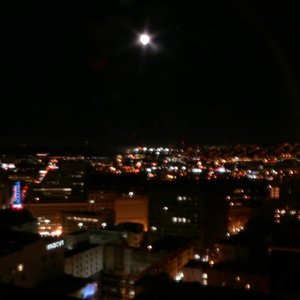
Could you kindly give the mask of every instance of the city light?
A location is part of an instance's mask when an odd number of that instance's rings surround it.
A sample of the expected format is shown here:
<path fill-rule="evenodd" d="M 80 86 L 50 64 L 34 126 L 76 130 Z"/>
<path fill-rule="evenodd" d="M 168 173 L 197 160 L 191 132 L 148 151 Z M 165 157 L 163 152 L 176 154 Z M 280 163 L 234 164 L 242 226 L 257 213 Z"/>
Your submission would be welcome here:
<path fill-rule="evenodd" d="M 175 279 L 174 277 L 175 281 L 179 282 L 180 281 L 184 278 L 184 276 L 183 272 L 179 272 L 175 277 Z"/>

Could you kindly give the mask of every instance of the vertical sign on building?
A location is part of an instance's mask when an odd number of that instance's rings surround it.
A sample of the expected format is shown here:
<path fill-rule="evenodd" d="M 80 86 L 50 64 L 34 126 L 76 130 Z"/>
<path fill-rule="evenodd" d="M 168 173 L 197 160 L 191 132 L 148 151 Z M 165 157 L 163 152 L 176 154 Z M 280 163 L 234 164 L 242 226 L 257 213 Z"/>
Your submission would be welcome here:
<path fill-rule="evenodd" d="M 19 181 L 17 181 L 13 186 L 12 204 L 12 208 L 15 209 L 22 209 L 23 207 L 21 201 L 21 182 Z"/>

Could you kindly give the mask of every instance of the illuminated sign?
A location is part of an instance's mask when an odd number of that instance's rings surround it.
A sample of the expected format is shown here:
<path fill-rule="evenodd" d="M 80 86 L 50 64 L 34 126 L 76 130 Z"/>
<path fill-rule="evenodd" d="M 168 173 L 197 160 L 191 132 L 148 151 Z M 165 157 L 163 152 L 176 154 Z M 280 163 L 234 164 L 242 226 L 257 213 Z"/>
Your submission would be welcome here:
<path fill-rule="evenodd" d="M 46 245 L 46 248 L 48 251 L 51 250 L 61 247 L 64 245 L 64 240 L 61 240 L 54 242 L 50 244 Z"/>
<path fill-rule="evenodd" d="M 18 181 L 13 185 L 13 189 L 12 204 L 12 208 L 17 209 L 22 209 L 21 196 L 21 185 L 20 181 Z"/>
<path fill-rule="evenodd" d="M 81 295 L 83 299 L 89 298 L 95 295 L 98 289 L 98 287 L 96 283 L 89 283 L 91 284 L 87 284 L 82 290 L 82 291 Z"/>

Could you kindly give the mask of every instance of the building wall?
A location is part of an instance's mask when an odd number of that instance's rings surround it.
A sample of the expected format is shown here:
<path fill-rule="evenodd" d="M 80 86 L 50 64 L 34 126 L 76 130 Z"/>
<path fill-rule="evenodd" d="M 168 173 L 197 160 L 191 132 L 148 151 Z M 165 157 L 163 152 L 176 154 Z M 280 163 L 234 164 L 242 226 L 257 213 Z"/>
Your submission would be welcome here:
<path fill-rule="evenodd" d="M 215 286 L 226 286 L 237 289 L 242 289 L 251 290 L 267 294 L 269 290 L 269 281 L 268 277 L 260 274 L 252 273 L 243 273 L 211 269 L 208 273 L 208 280 L 207 278 L 208 285 Z"/>
<path fill-rule="evenodd" d="M 145 196 L 120 196 L 115 199 L 115 202 L 116 223 L 132 222 L 136 223 L 140 223 L 144 225 L 144 230 L 148 231 L 148 198 Z"/>
<path fill-rule="evenodd" d="M 77 232 L 74 234 L 68 234 L 64 235 L 65 247 L 66 248 L 70 250 L 74 249 L 75 246 L 80 243 L 88 242 L 90 238 L 91 233 L 88 231 L 79 231 L 81 232 Z"/>
<path fill-rule="evenodd" d="M 132 196 L 134 197 L 125 196 L 114 193 L 104 193 L 100 191 L 89 192 L 89 200 L 85 202 L 62 202 L 40 203 L 37 202 L 33 203 L 26 203 L 25 208 L 29 210 L 35 218 L 42 218 L 50 220 L 49 227 L 58 228 L 62 223 L 62 212 L 75 211 L 81 212 L 86 211 L 101 211 L 105 209 L 115 210 L 115 223 L 129 222 L 142 223 L 146 231 L 148 228 L 148 200 L 146 196 Z"/>
<path fill-rule="evenodd" d="M 66 234 L 77 231 L 81 229 L 86 229 L 84 230 L 93 229 L 100 229 L 104 228 L 109 225 L 114 224 L 115 220 L 114 213 L 112 210 L 103 210 L 95 212 L 62 212 L 62 222 L 63 230 L 64 234 Z"/>
<path fill-rule="evenodd" d="M 88 207 L 87 203 L 83 202 L 78 203 L 70 202 L 65 203 L 59 202 L 55 202 L 57 203 L 31 203 L 25 204 L 25 208 L 29 210 L 35 218 L 42 217 L 43 217 L 47 218 L 51 220 L 51 222 L 57 223 L 61 223 L 61 212 L 68 211 L 86 211 Z"/>
<path fill-rule="evenodd" d="M 0 281 L 4 283 L 11 283 L 19 286 L 28 287 L 35 287 L 37 284 L 59 275 L 63 272 L 64 252 L 63 247 L 50 250 L 45 249 L 47 244 L 43 239 L 36 242 L 25 246 L 24 246 L 19 250 L 0 257 Z"/>
<path fill-rule="evenodd" d="M 163 236 L 167 235 L 180 236 L 192 238 L 196 241 L 197 251 L 202 251 L 204 248 L 209 247 L 219 240 L 224 237 L 227 229 L 227 224 L 226 203 L 219 195 L 212 193 L 204 193 L 193 188 L 180 189 L 175 186 L 166 188 L 155 188 L 150 192 L 149 199 L 149 230 L 153 236 Z"/>
<path fill-rule="evenodd" d="M 171 278 L 175 278 L 182 269 L 185 264 L 194 257 L 194 247 L 192 243 L 189 243 L 184 246 L 176 250 L 162 253 L 150 252 L 146 251 L 142 252 L 132 249 L 127 249 L 121 246 L 117 247 L 112 245 L 106 248 L 106 254 L 110 256 L 105 258 L 105 264 L 100 276 L 100 285 L 102 296 L 111 299 L 132 299 L 140 291 L 140 287 L 136 287 L 135 283 L 147 275 L 163 272 L 167 273 Z"/>
<path fill-rule="evenodd" d="M 136 247 L 136 248 L 140 247 L 144 239 L 145 233 L 143 232 L 139 233 L 129 232 L 127 234 L 126 241 L 128 246 L 131 247 Z"/>
<path fill-rule="evenodd" d="M 76 202 L 69 202 L 65 203 L 59 202 L 55 202 L 53 203 L 26 203 L 25 208 L 29 210 L 35 218 L 45 220 L 49 220 L 49 223 L 41 222 L 38 227 L 39 232 L 51 231 L 55 231 L 62 228 L 62 219 L 61 214 L 65 211 L 85 211 L 89 208 L 86 202 L 74 203 Z M 46 231 L 45 227 L 49 227 Z"/>
<path fill-rule="evenodd" d="M 88 194 L 89 209 L 93 211 L 104 209 L 114 209 L 115 205 L 115 200 L 117 196 L 117 194 L 115 193 L 111 193 L 100 191 L 89 191 Z"/>
<path fill-rule="evenodd" d="M 178 274 L 188 262 L 194 258 L 194 246 L 190 244 L 187 244 L 187 245 L 175 251 L 170 252 L 170 253 L 157 263 L 155 265 L 151 266 L 149 271 L 151 270 L 152 273 L 157 273 L 164 272 L 168 274 L 171 278 L 175 278 Z"/>
<path fill-rule="evenodd" d="M 130 267 L 132 264 L 132 249 L 127 248 L 122 245 L 106 245 L 104 248 L 104 268 L 106 271 L 110 271 L 118 273 L 125 273 L 129 274 L 130 272 Z"/>
<path fill-rule="evenodd" d="M 147 230 L 148 228 L 148 200 L 147 196 L 135 195 L 132 196 L 109 192 L 97 191 L 90 191 L 88 194 L 89 210 L 95 211 L 101 209 L 113 209 L 116 214 L 116 223 L 131 222 L 140 223 L 144 225 L 144 229 Z"/>
<path fill-rule="evenodd" d="M 94 247 L 65 258 L 65 273 L 72 275 L 76 277 L 84 278 L 88 278 L 100 272 L 103 268 L 103 245 L 99 245 Z"/>

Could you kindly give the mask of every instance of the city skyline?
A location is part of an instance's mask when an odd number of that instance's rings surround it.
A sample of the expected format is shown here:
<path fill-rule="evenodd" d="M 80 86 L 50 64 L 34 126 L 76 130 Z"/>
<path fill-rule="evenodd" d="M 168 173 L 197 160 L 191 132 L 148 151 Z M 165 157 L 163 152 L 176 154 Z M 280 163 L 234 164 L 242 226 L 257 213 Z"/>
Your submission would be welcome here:
<path fill-rule="evenodd" d="M 28 6 L 22 15 L 15 15 L 13 9 L 8 9 L 2 21 L 3 43 L 1 65 L 1 81 L 2 117 L 0 121 L 0 145 L 21 144 L 31 145 L 106 144 L 116 145 L 151 144 L 178 145 L 183 141 L 187 144 L 215 144 L 293 142 L 299 140 L 299 95 L 298 52 L 299 46 L 295 37 L 299 26 L 294 5 L 285 3 L 269 5 L 247 1 L 200 3 L 199 9 L 194 2 L 185 7 L 181 1 L 168 1 L 159 4 L 148 1 L 107 1 L 95 6 L 51 7 L 41 4 L 33 8 Z M 153 37 L 153 45 L 144 47 L 137 44 L 138 34 L 148 31 Z"/>

